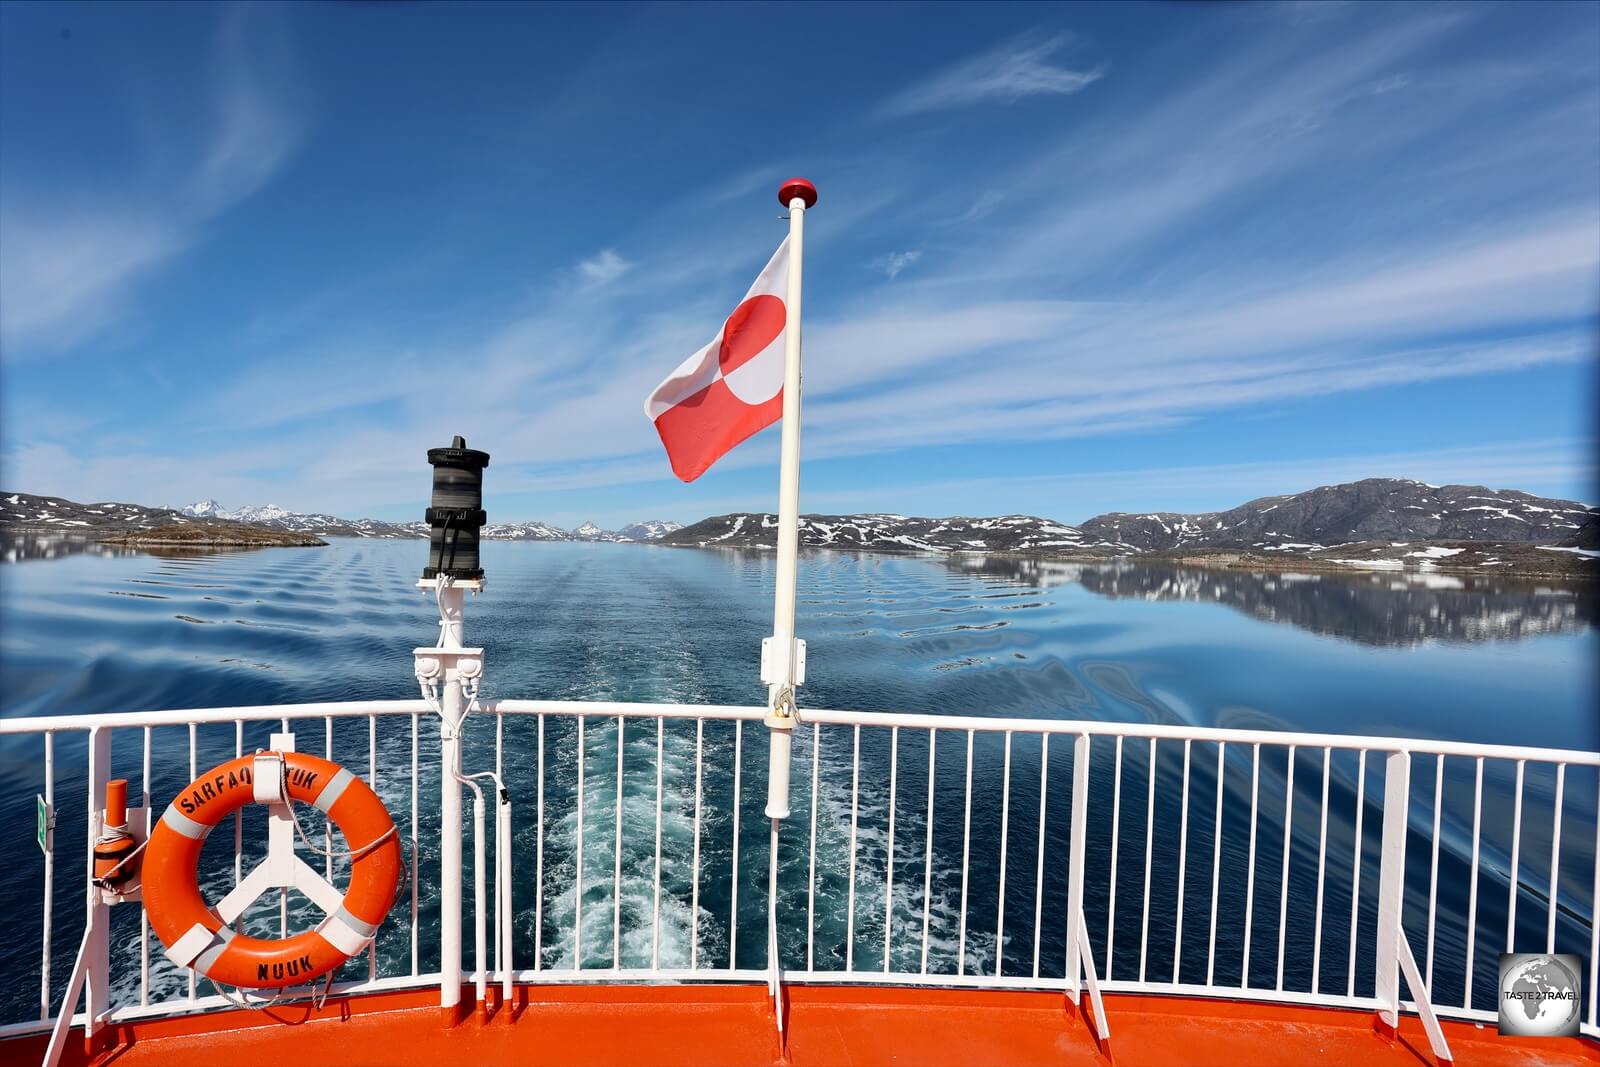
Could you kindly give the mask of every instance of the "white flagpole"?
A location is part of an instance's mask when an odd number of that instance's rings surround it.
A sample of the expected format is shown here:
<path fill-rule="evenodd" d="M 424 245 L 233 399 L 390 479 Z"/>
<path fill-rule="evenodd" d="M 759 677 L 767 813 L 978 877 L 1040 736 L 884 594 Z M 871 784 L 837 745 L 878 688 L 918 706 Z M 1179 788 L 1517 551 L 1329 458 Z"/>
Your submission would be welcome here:
<path fill-rule="evenodd" d="M 778 199 L 789 211 L 790 231 L 788 248 L 789 266 L 785 304 L 785 370 L 781 435 L 779 512 L 773 637 L 763 651 L 762 679 L 769 684 L 768 712 L 769 742 L 768 800 L 765 811 L 769 819 L 768 954 L 769 985 L 780 1041 L 785 1027 L 777 933 L 777 858 L 781 821 L 789 816 L 790 770 L 795 712 L 794 689 L 802 679 L 797 667 L 800 646 L 794 636 L 799 513 L 799 458 L 802 387 L 801 327 L 804 215 L 818 200 L 814 184 L 802 178 L 791 178 L 780 187 Z"/>
<path fill-rule="evenodd" d="M 789 774 L 794 722 L 794 687 L 798 684 L 796 643 L 794 634 L 798 537 L 802 371 L 801 322 L 804 215 L 818 200 L 813 183 L 794 177 L 781 186 L 778 199 L 789 211 L 789 266 L 785 304 L 785 373 L 783 399 L 774 627 L 768 654 L 763 656 L 763 680 L 769 684 L 767 724 L 770 728 L 769 788 L 766 815 L 775 822 L 789 816 Z"/>

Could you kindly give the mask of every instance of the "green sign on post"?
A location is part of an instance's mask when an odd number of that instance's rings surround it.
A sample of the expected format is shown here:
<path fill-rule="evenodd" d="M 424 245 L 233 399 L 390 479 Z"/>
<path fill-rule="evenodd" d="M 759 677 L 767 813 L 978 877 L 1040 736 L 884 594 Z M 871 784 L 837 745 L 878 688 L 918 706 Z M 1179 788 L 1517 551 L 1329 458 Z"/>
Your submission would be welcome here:
<path fill-rule="evenodd" d="M 53 849 L 53 837 L 54 817 L 51 808 L 42 795 L 36 795 L 37 803 L 37 840 L 41 851 L 48 853 Z"/>

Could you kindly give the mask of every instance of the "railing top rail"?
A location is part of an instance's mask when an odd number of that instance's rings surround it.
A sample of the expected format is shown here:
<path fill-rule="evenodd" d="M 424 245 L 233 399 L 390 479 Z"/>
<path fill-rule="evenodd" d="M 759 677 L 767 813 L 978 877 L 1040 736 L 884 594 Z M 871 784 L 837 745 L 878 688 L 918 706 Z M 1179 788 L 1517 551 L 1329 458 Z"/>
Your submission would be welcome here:
<path fill-rule="evenodd" d="M 1559 763 L 1600 767 L 1600 753 L 1573 749 L 1483 744 L 1435 739 L 1083 720 L 894 713 L 806 708 L 800 711 L 801 722 L 825 725 L 855 725 L 960 731 L 1125 737 L 1362 750 Z M 426 701 L 415 699 L 295 704 L 32 717 L 0 718 L 0 736 L 46 732 L 234 722 L 240 720 L 303 719 L 425 713 L 431 710 Z M 764 719 L 765 708 L 757 706 L 503 699 L 483 701 L 481 711 L 488 714 L 750 720 Z"/>
<path fill-rule="evenodd" d="M 97 728 L 118 728 L 276 720 L 423 713 L 431 710 L 426 702 L 419 698 L 406 700 L 378 700 L 143 711 L 5 718 L 0 718 L 0 735 L 48 732 L 88 731 Z"/>
<path fill-rule="evenodd" d="M 1266 729 L 1246 729 L 1090 720 L 1039 719 L 842 711 L 801 708 L 800 721 L 823 724 L 855 724 L 963 731 L 1038 733 L 1226 742 L 1232 744 L 1263 744 L 1440 755 L 1536 761 L 1600 766 L 1600 753 L 1574 749 L 1500 745 L 1421 738 L 1316 733 Z"/>

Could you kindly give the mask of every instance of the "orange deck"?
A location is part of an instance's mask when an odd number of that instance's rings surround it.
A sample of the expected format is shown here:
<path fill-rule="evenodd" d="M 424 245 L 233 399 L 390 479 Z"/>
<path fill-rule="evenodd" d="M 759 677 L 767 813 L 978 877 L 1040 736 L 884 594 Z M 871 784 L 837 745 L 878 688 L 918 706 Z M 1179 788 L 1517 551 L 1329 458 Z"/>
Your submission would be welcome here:
<path fill-rule="evenodd" d="M 444 1029 L 434 990 L 330 1001 L 314 1018 L 308 1007 L 282 1009 L 271 1020 L 258 1013 L 227 1012 L 117 1027 L 95 1063 L 131 1067 L 213 1067 L 217 1065 L 445 1065 L 684 1065 L 688 1067 L 771 1065 L 1084 1065 L 1107 1064 L 1083 1018 L 1059 994 L 797 986 L 788 988 L 788 1039 L 780 1046 L 765 988 L 745 986 L 535 986 L 521 988 L 514 1010 Z M 1434 1063 L 1418 1019 L 1405 1017 L 1397 1042 L 1376 1035 L 1370 1013 L 1228 1001 L 1124 995 L 1105 998 L 1117 1067 L 1148 1065 L 1417 1065 Z M 1580 1039 L 1501 1039 L 1492 1027 L 1444 1023 L 1456 1064 L 1600 1065 L 1600 1046 Z M 0 1063 L 37 1063 L 45 1040 L 33 1037 L 0 1044 Z M 82 1035 L 75 1031 L 65 1063 L 84 1064 Z"/>

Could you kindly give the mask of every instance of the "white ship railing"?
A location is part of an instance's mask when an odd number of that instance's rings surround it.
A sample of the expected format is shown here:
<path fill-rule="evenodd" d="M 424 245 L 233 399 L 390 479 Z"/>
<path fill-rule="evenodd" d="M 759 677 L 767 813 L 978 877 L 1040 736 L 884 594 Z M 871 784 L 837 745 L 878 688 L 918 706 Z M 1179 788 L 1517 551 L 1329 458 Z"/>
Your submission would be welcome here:
<path fill-rule="evenodd" d="M 523 845 L 532 833 L 533 872 L 496 855 L 494 914 L 485 915 L 481 820 L 478 824 L 476 979 L 480 1001 L 487 984 L 646 981 L 853 983 L 1063 991 L 1075 1000 L 1087 977 L 1100 991 L 1236 998 L 1494 1022 L 1492 962 L 1500 951 L 1587 951 L 1582 1032 L 1596 1038 L 1600 951 L 1593 903 L 1600 892 L 1597 753 L 1413 739 L 1147 724 L 803 710 L 794 748 L 799 796 L 779 842 L 782 857 L 805 856 L 805 894 L 770 894 L 760 872 L 740 874 L 741 801 L 764 797 L 764 708 L 489 699 L 466 724 L 467 771 L 491 759 L 507 788 Z M 152 795 L 152 764 L 181 752 L 163 739 L 174 727 L 187 729 L 186 783 L 209 765 L 199 752 L 231 730 L 233 754 L 245 752 L 247 728 L 297 730 L 300 751 L 322 752 L 360 772 L 386 797 L 408 843 L 412 877 L 392 916 L 410 935 L 400 963 L 369 953 L 365 978 L 333 986 L 343 993 L 438 986 L 442 974 L 419 935 L 419 885 L 430 876 L 415 854 L 438 769 L 436 719 L 421 699 L 0 719 L 0 744 L 10 767 L 37 765 L 42 796 L 93 840 L 104 782 L 138 762 L 130 792 L 157 816 L 171 796 Z M 668 732 L 686 749 L 692 727 L 694 784 L 689 966 L 662 965 L 662 785 Z M 113 1023 L 229 1006 L 189 981 L 185 996 L 155 996 L 151 984 L 151 938 L 141 909 L 136 953 L 106 942 L 89 952 L 89 999 L 73 1023 Z M 574 848 L 574 872 L 550 864 L 547 828 L 578 812 L 579 846 L 594 840 L 584 790 L 615 791 L 611 897 L 583 874 L 585 847 Z M 729 891 L 725 959 L 699 952 L 711 827 L 705 790 L 732 777 L 726 845 L 731 869 L 714 875 Z M 42 882 L 39 1018 L 0 1025 L 0 1038 L 51 1028 L 61 992 L 51 969 L 58 914 L 51 849 Z M 623 854 L 654 858 L 649 955 L 624 958 Z M 654 784 L 654 840 L 624 836 L 625 785 L 643 757 Z M 547 907 L 578 884 L 572 929 L 550 933 L 574 944 L 565 966 L 551 966 Z M 769 934 L 739 915 L 740 882 L 762 905 L 780 947 L 778 973 L 749 950 Z M 1441 855 L 1469 878 L 1466 919 L 1439 908 Z M 611 909 L 609 965 L 584 952 L 584 907 Z M 818 884 L 845 880 L 844 944 L 817 915 Z M 636 742 L 617 745 L 614 771 L 586 748 L 555 753 L 557 726 L 568 744 L 613 731 Z M 577 804 L 561 811 L 546 787 L 558 754 L 578 769 Z M 999 798 L 998 833 L 973 829 L 974 768 L 982 796 Z M 707 731 L 732 735 L 731 765 L 707 754 Z M 1507 783 L 1512 812 L 1485 805 L 1485 781 Z M 765 847 L 763 820 L 745 815 L 745 849 Z M 934 858 L 950 856 L 959 824 L 960 888 Z M 972 892 L 973 868 L 995 871 L 997 892 Z M 532 948 L 511 933 L 532 900 Z M 108 989 L 135 973 L 138 990 L 113 1003 Z M 1504 907 L 1504 936 L 1486 934 L 1484 916 Z M 85 761 L 62 760 L 62 738 L 84 745 Z M 535 748 L 507 747 L 508 722 Z M 244 840 L 235 821 L 234 872 L 240 872 Z M 937 942 L 954 922 L 954 958 Z M 863 744 L 888 762 L 887 784 Z M 1243 912 L 1234 878 L 1243 853 Z M 1177 803 L 1176 823 L 1157 811 Z"/>

